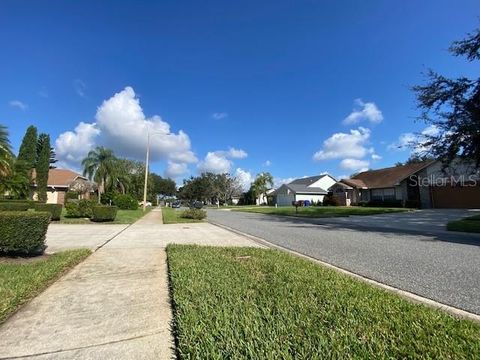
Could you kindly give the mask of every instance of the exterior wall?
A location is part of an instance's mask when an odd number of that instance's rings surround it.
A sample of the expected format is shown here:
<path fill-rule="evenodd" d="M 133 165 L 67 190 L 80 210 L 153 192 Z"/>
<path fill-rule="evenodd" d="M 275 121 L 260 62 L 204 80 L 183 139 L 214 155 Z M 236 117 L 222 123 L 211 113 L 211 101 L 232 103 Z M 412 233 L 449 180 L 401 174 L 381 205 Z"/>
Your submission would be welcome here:
<path fill-rule="evenodd" d="M 291 206 L 292 202 L 295 200 L 295 196 L 292 192 L 291 194 L 277 194 L 277 205 L 280 206 Z"/>
<path fill-rule="evenodd" d="M 315 203 L 319 201 L 323 201 L 323 199 L 325 195 L 304 194 L 296 194 L 295 197 L 295 201 L 305 200 L 312 201 L 312 199 Z"/>
<path fill-rule="evenodd" d="M 396 200 L 399 200 L 406 201 L 408 197 L 407 194 L 407 181 L 405 180 L 401 182 L 400 185 L 395 187 L 395 196 Z"/>
<path fill-rule="evenodd" d="M 57 204 L 58 197 L 58 193 L 54 190 L 50 189 L 47 192 L 47 199 L 46 203 L 49 204 Z"/>
<path fill-rule="evenodd" d="M 317 181 L 308 186 L 311 187 L 319 187 L 319 188 L 327 190 L 334 185 L 337 181 L 330 176 L 328 175 L 323 177 Z"/>

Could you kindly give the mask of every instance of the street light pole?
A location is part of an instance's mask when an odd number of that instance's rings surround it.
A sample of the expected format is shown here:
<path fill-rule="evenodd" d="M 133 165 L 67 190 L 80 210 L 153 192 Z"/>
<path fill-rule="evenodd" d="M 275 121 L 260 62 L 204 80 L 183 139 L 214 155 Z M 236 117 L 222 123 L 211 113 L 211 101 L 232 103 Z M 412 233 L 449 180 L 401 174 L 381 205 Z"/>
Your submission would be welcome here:
<path fill-rule="evenodd" d="M 147 147 L 146 152 L 145 171 L 144 191 L 143 198 L 143 210 L 144 212 L 146 211 L 147 191 L 148 179 L 149 157 L 150 137 L 150 133 L 147 129 Z"/>

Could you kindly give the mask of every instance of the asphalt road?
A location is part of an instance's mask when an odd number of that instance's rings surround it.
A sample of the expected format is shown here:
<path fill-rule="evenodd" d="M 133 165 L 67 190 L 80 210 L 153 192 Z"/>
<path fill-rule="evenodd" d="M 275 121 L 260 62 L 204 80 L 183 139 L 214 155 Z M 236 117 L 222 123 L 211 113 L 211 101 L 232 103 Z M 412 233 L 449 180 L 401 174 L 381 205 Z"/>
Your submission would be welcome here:
<path fill-rule="evenodd" d="M 480 314 L 480 237 L 451 233 L 444 231 L 433 231 L 424 235 L 419 231 L 376 226 L 369 228 L 366 218 L 360 226 L 358 220 L 354 224 L 340 223 L 326 219 L 306 219 L 217 210 L 209 210 L 208 215 L 211 222 L 225 225 L 238 230 L 264 239 L 272 243 L 312 257 L 375 280 L 473 313 Z M 395 214 L 383 215 L 386 225 L 395 220 Z"/>

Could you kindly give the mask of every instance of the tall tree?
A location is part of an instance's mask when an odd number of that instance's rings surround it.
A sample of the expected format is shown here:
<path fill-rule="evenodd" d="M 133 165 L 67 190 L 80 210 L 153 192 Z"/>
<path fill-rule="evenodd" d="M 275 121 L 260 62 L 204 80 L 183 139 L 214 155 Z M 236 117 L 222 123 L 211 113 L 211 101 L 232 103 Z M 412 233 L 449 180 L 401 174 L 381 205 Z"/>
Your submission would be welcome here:
<path fill-rule="evenodd" d="M 480 78 L 472 79 L 465 77 L 451 79 L 429 70 L 427 74 L 428 82 L 424 85 L 413 86 L 413 90 L 416 95 L 418 106 L 422 111 L 420 119 L 433 126 L 433 130 L 421 136 L 417 144 L 421 148 L 425 149 L 424 152 L 443 160 L 445 167 L 457 157 L 474 161 L 476 167 L 480 167 Z M 454 56 L 464 56 L 469 62 L 480 61 L 480 28 L 467 35 L 466 39 L 454 42 L 449 50 Z"/>
<path fill-rule="evenodd" d="M 49 164 L 49 168 L 52 169 L 56 168 L 56 166 L 54 165 L 57 161 L 56 158 L 56 154 L 53 147 L 51 145 L 50 147 Z M 36 151 L 36 160 L 37 162 L 40 155 L 41 150 L 43 147 L 43 142 L 45 138 L 43 137 L 39 137 L 37 142 Z"/>
<path fill-rule="evenodd" d="M 5 126 L 0 124 L 0 178 L 4 178 L 10 173 L 11 169 L 11 165 L 12 155 L 11 148 L 8 136 L 8 131 Z"/>
<path fill-rule="evenodd" d="M 36 168 L 37 156 L 37 128 L 31 124 L 27 129 L 22 141 L 17 159 L 19 161 L 23 163 L 21 167 L 25 169 L 25 170 L 30 178 L 31 174 L 31 169 Z"/>
<path fill-rule="evenodd" d="M 39 150 L 39 154 L 36 166 L 36 180 L 37 186 L 38 200 L 42 202 L 47 202 L 47 195 L 48 179 L 50 164 L 50 153 L 51 149 L 50 144 L 50 138 L 48 134 L 43 133 L 39 135 L 39 143 L 41 143 L 41 147 Z"/>
<path fill-rule="evenodd" d="M 90 180 L 93 180 L 100 184 L 99 189 L 99 193 L 98 200 L 99 204 L 101 200 L 101 194 L 105 192 L 107 181 L 108 183 L 109 179 L 115 171 L 115 166 L 116 158 L 112 150 L 100 146 L 92 150 L 88 153 L 86 158 L 83 159 L 82 164 L 84 168 L 83 172 L 84 176 L 88 176 Z"/>
<path fill-rule="evenodd" d="M 266 195 L 267 191 L 273 187 L 273 177 L 269 172 L 265 172 L 257 175 L 253 183 L 251 188 L 256 198 L 259 198 L 260 202 L 262 202 L 262 198 L 266 198 Z"/>

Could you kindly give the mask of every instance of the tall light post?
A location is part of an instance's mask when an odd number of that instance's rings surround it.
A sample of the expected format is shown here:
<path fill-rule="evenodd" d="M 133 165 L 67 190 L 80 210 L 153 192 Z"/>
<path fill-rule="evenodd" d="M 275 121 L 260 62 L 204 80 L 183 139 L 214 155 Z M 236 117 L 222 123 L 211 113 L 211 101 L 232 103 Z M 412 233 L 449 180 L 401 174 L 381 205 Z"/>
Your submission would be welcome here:
<path fill-rule="evenodd" d="M 150 136 L 156 134 L 163 134 L 160 132 L 150 132 L 148 128 L 147 129 L 147 146 L 146 150 L 145 171 L 144 189 L 143 200 L 143 211 L 146 211 L 147 193 L 148 180 L 149 168 L 149 162 L 150 142 Z"/>

